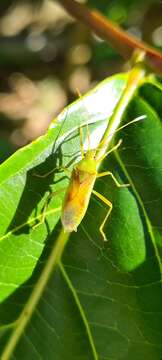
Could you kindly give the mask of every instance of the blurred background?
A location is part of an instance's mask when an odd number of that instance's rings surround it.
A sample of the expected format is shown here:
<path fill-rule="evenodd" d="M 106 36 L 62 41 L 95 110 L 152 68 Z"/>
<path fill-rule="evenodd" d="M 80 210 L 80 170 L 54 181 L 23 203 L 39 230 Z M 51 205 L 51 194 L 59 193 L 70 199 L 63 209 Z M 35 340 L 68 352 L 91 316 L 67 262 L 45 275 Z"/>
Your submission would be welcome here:
<path fill-rule="evenodd" d="M 83 93 L 111 74 L 122 71 L 124 63 L 122 58 L 104 41 L 99 38 L 83 25 L 71 18 L 57 2 L 50 0 L 18 0 L 0 0 L 0 7 L 0 163 L 18 148 L 27 144 L 45 132 L 53 118 L 70 102 L 77 97 L 76 87 Z M 85 3 L 90 7 L 95 7 L 111 20 L 121 25 L 124 29 L 157 48 L 162 50 L 162 0 L 94 0 L 84 1 L 79 1 Z"/>

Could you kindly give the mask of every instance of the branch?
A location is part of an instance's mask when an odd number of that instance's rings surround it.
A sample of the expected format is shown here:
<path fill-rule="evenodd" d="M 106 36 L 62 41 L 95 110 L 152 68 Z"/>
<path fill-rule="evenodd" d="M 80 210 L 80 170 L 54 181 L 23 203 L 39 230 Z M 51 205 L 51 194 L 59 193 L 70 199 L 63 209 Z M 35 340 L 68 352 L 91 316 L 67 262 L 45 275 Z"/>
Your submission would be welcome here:
<path fill-rule="evenodd" d="M 91 28 L 98 36 L 107 41 L 110 42 L 111 46 L 117 50 L 125 59 L 130 59 L 135 49 L 139 49 L 143 50 L 146 54 L 145 60 L 146 64 L 150 67 L 156 72 L 162 74 L 162 54 L 156 50 L 144 43 L 144 42 L 140 41 L 120 28 L 119 26 L 115 25 L 109 20 L 102 15 L 98 11 L 89 9 L 84 5 L 79 3 L 74 0 L 58 0 L 69 13 L 71 15 Z"/>

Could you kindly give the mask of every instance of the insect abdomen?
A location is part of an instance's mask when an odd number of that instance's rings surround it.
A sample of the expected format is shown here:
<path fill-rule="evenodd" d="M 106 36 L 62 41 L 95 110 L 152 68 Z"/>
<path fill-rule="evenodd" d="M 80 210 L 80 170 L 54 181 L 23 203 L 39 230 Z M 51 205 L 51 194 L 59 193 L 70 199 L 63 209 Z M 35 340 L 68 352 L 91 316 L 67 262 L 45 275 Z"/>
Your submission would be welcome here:
<path fill-rule="evenodd" d="M 61 220 L 65 231 L 69 232 L 76 231 L 78 226 L 82 220 L 86 212 L 89 202 L 91 194 L 94 184 L 96 176 L 94 175 L 90 175 L 88 174 L 84 181 L 80 183 L 77 178 L 77 181 L 75 175 L 75 172 L 74 175 L 73 175 L 66 194 L 65 199 L 62 210 L 62 215 Z"/>

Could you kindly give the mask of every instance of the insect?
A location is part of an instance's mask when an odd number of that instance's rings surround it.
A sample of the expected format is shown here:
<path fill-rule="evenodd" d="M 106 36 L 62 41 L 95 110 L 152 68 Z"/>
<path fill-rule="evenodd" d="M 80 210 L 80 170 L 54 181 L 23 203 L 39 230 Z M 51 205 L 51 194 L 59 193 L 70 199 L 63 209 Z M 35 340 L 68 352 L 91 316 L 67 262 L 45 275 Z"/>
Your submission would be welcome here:
<path fill-rule="evenodd" d="M 118 149 L 122 142 L 121 138 L 117 144 L 107 151 L 101 156 L 98 156 L 98 152 L 102 143 L 102 139 L 96 149 L 90 149 L 90 138 L 88 129 L 87 125 L 88 150 L 84 150 L 83 144 L 82 127 L 80 127 L 80 140 L 81 160 L 74 165 L 70 178 L 69 184 L 66 190 L 65 196 L 63 201 L 61 215 L 61 221 L 65 232 L 71 232 L 76 231 L 79 225 L 84 217 L 88 207 L 90 199 L 92 193 L 108 206 L 108 210 L 106 215 L 102 223 L 99 228 L 101 234 L 104 241 L 108 241 L 107 240 L 104 230 L 104 226 L 113 208 L 113 204 L 106 198 L 95 190 L 94 191 L 94 186 L 96 179 L 106 176 L 110 176 L 113 180 L 117 187 L 126 187 L 130 184 L 120 184 L 113 174 L 113 173 L 109 171 L 105 171 L 100 173 L 98 171 L 99 166 L 103 159 L 107 157 L 109 154 Z M 41 222 L 43 222 L 45 217 L 45 212 L 50 198 L 58 194 L 58 192 L 54 192 L 49 194 L 49 196 L 44 208 Z M 145 118 L 145 116 L 141 116 L 124 125 L 116 130 L 116 132 L 130 124 Z M 43 177 L 49 176 L 47 175 L 51 173 L 51 171 L 47 174 L 43 175 Z M 66 167 L 62 169 L 68 172 L 69 171 Z"/>
<path fill-rule="evenodd" d="M 120 146 L 121 141 L 120 139 L 116 146 L 107 152 L 100 158 L 96 160 L 96 154 L 97 150 L 87 150 L 85 153 L 81 144 L 81 149 L 82 159 L 78 163 L 74 165 L 72 172 L 70 181 L 65 196 L 62 207 L 62 212 L 61 219 L 64 230 L 68 232 L 77 231 L 77 227 L 81 222 L 87 210 L 90 199 L 92 193 L 105 203 L 109 208 L 105 218 L 102 223 L 99 229 L 101 233 L 104 240 L 107 241 L 106 236 L 103 229 L 107 219 L 111 212 L 113 207 L 112 203 L 102 195 L 93 189 L 96 179 L 100 177 L 107 176 L 111 176 L 115 183 L 119 187 L 124 187 L 130 184 L 120 184 L 112 173 L 109 171 L 98 173 L 98 167 L 101 161 L 109 154 Z"/>

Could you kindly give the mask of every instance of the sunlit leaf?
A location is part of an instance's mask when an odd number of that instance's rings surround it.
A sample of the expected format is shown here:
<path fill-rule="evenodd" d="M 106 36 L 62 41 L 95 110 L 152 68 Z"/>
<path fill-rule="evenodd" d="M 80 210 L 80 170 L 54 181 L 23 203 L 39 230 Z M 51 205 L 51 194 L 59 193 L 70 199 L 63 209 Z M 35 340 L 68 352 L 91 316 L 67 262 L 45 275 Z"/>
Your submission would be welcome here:
<path fill-rule="evenodd" d="M 40 220 L 43 207 L 50 191 L 58 191 L 67 186 L 68 180 L 63 171 L 55 171 L 45 178 L 37 177 L 50 171 L 58 165 L 68 165 L 71 170 L 74 162 L 80 157 L 79 126 L 89 123 L 91 147 L 96 146 L 102 135 L 108 120 L 114 109 L 122 93 L 126 83 L 127 75 L 117 75 L 106 80 L 88 94 L 71 105 L 54 121 L 49 132 L 34 143 L 19 151 L 1 165 L 0 172 L 1 215 L 0 222 L 1 235 L 0 252 L 0 274 L 1 352 L 3 360 L 7 359 L 4 355 L 9 354 L 12 359 L 37 359 L 74 360 L 108 359 L 137 360 L 141 359 L 158 360 L 162 357 L 161 338 L 162 334 L 161 303 L 162 294 L 160 252 L 162 221 L 161 223 L 162 171 L 162 131 L 161 118 L 162 90 L 160 84 L 145 82 L 129 105 L 123 119 L 125 123 L 141 115 L 147 115 L 146 119 L 126 127 L 123 131 L 116 133 L 116 140 L 122 137 L 123 141 L 118 152 L 110 155 L 104 162 L 101 169 L 111 170 L 121 183 L 130 183 L 128 188 L 117 188 L 111 179 L 106 177 L 96 180 L 95 189 L 113 202 L 113 211 L 105 227 L 108 243 L 103 242 L 99 229 L 108 208 L 92 195 L 86 215 L 79 227 L 77 233 L 72 233 L 66 247 L 61 262 L 47 283 L 38 304 L 34 306 L 30 300 L 36 296 L 41 275 L 47 266 L 61 230 L 60 211 L 64 191 L 60 191 L 50 202 L 47 208 L 45 222 L 33 227 Z M 14 354 L 11 350 L 13 342 L 17 344 Z M 28 318 L 28 325 L 23 330 L 23 322 Z M 87 138 L 87 129 L 84 125 L 84 137 Z M 22 312 L 30 303 L 29 312 Z"/>

